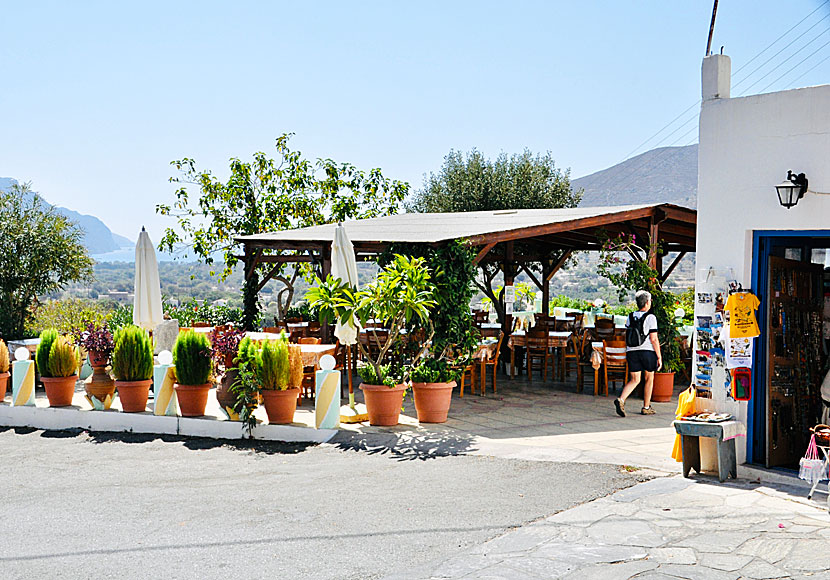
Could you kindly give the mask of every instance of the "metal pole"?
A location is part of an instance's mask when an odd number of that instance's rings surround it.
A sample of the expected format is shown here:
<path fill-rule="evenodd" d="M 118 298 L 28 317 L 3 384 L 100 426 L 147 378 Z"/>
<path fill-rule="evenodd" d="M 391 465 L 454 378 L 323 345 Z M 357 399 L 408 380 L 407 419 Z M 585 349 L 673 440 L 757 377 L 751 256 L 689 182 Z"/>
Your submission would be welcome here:
<path fill-rule="evenodd" d="M 712 15 L 709 32 L 705 56 L 709 56 L 711 53 L 711 46 L 714 29 L 718 4 L 718 0 L 714 0 L 713 10 Z"/>

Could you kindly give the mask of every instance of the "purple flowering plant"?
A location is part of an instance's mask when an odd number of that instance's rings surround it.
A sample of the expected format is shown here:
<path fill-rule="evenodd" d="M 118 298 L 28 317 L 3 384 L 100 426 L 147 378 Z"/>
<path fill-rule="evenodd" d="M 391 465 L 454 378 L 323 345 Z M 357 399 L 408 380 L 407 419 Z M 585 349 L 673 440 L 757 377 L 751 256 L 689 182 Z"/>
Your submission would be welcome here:
<path fill-rule="evenodd" d="M 73 337 L 76 344 L 88 351 L 96 351 L 109 356 L 112 352 L 114 348 L 114 342 L 113 335 L 106 323 L 100 325 L 90 322 L 85 321 L 80 328 L 73 330 Z"/>
<path fill-rule="evenodd" d="M 238 328 L 230 327 L 232 328 L 222 329 L 215 328 L 210 332 L 209 337 L 212 347 L 212 351 L 215 364 L 224 367 L 226 355 L 231 354 L 236 354 L 239 344 L 244 336 L 244 332 Z"/>

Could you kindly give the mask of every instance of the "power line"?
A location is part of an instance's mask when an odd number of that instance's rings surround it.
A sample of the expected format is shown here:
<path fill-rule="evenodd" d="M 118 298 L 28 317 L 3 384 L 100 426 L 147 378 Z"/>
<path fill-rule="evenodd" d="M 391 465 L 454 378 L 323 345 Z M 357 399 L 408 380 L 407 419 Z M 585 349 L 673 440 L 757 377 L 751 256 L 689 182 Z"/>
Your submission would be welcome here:
<path fill-rule="evenodd" d="M 763 92 L 770 87 L 776 83 L 809 59 L 830 44 L 830 39 L 828 41 L 810 54 L 790 69 L 759 91 Z"/>
<path fill-rule="evenodd" d="M 794 84 L 802 78 L 811 72 L 816 68 L 822 64 L 830 59 L 830 54 L 814 65 L 808 69 L 798 77 L 792 80 L 790 84 Z"/>

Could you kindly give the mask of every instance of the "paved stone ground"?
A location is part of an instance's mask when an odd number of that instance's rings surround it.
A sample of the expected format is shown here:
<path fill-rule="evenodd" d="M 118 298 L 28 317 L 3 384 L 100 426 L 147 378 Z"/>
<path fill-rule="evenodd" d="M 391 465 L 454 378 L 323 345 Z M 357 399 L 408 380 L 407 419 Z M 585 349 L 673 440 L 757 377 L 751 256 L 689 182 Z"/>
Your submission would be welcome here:
<path fill-rule="evenodd" d="M 733 580 L 742 579 L 830 579 L 830 515 L 817 505 L 793 500 L 799 496 L 786 489 L 775 489 L 743 482 L 721 484 L 709 479 L 698 481 L 673 476 L 652 480 L 562 512 L 483 543 L 456 556 L 416 569 L 389 576 L 388 580 L 450 579 L 513 580 L 549 578 L 616 580 L 629 578 Z"/>

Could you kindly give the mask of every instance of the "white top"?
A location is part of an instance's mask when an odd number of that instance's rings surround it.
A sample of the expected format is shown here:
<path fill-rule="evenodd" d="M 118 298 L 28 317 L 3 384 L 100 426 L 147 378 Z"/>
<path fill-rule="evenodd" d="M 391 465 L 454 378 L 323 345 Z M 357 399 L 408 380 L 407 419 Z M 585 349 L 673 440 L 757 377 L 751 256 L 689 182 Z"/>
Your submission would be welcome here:
<path fill-rule="evenodd" d="M 651 332 L 657 332 L 657 321 L 655 315 L 650 313 L 646 313 L 641 311 L 637 311 L 633 313 L 634 320 L 638 320 L 644 315 L 646 315 L 643 325 L 644 334 L 646 335 L 646 339 L 642 345 L 636 347 L 626 346 L 626 352 L 637 351 L 650 351 L 655 352 L 649 336 Z M 626 320 L 626 329 L 629 325 L 629 317 Z"/>

